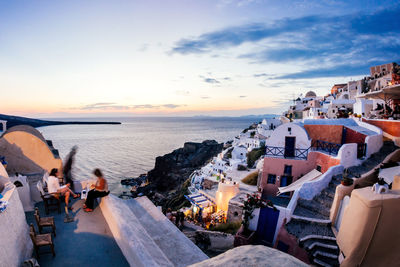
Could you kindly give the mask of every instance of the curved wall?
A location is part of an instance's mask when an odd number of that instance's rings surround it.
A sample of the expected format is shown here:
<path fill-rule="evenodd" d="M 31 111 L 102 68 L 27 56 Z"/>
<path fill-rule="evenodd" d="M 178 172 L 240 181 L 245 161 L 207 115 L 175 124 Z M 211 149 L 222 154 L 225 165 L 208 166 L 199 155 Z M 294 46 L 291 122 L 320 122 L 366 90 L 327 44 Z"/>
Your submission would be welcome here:
<path fill-rule="evenodd" d="M 5 156 L 8 163 L 7 168 L 8 173 L 13 173 L 17 172 L 24 173 L 41 172 L 44 170 L 49 172 L 53 168 L 62 168 L 62 162 L 60 158 L 55 158 L 51 150 L 42 135 L 35 128 L 28 126 L 17 126 L 11 128 L 4 134 L 0 140 L 0 154 Z"/>
<path fill-rule="evenodd" d="M 311 141 L 305 129 L 301 126 L 297 124 L 293 123 L 285 123 L 285 124 L 278 126 L 272 133 L 269 139 L 266 140 L 266 146 L 285 147 L 285 137 L 296 137 L 295 146 L 296 149 L 308 149 L 311 145 Z"/>

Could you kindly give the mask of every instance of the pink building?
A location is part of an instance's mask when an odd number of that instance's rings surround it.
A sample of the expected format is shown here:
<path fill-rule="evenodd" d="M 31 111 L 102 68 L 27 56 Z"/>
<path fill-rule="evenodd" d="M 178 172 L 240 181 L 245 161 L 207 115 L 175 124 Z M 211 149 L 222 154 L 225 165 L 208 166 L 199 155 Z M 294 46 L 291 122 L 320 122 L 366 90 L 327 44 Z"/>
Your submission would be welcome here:
<path fill-rule="evenodd" d="M 266 143 L 266 152 L 261 178 L 259 185 L 265 195 L 276 196 L 279 187 L 287 186 L 309 172 L 314 169 L 324 173 L 331 167 L 342 163 L 344 155 L 340 154 L 339 151 L 343 144 L 356 143 L 355 151 L 348 151 L 349 157 L 346 164 L 355 165 L 358 158 L 363 158 L 367 152 L 366 137 L 372 135 L 376 135 L 377 133 L 362 127 L 358 126 L 356 122 L 350 119 L 338 119 L 334 120 L 306 120 L 302 123 L 287 123 L 280 126 L 276 129 Z"/>

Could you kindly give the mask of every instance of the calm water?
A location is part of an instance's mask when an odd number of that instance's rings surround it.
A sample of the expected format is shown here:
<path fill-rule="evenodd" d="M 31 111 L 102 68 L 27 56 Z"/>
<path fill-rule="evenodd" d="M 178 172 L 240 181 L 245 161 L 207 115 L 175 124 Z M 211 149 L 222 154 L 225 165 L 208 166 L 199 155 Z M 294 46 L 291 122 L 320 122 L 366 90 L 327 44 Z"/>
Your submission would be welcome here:
<path fill-rule="evenodd" d="M 45 138 L 53 141 L 54 147 L 59 150 L 61 158 L 64 159 L 74 145 L 79 146 L 73 172 L 75 179 L 83 180 L 92 177 L 91 173 L 94 168 L 101 168 L 109 182 L 110 190 L 116 194 L 128 190 L 120 185 L 120 180 L 124 178 L 135 177 L 150 170 L 154 167 L 156 157 L 169 153 L 183 145 L 186 141 L 200 142 L 207 139 L 213 139 L 219 142 L 224 142 L 232 139 L 253 122 L 259 122 L 262 118 L 204 118 L 118 118 L 96 119 L 80 119 L 78 120 L 105 121 L 121 121 L 122 125 L 67 125 L 43 127 L 38 128 Z"/>

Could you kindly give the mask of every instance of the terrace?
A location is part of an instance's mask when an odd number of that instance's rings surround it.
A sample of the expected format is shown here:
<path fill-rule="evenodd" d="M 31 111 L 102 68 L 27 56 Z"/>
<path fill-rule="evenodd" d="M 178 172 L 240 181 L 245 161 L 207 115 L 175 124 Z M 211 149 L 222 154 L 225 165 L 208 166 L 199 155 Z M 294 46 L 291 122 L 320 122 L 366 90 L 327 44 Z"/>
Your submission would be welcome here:
<path fill-rule="evenodd" d="M 91 213 L 85 213 L 82 208 L 83 200 L 78 200 L 73 203 L 73 211 L 69 211 L 74 217 L 74 221 L 70 223 L 63 223 L 65 213 L 58 214 L 56 211 L 50 213 L 50 215 L 45 215 L 43 201 L 36 204 L 39 209 L 41 216 L 54 216 L 56 227 L 56 236 L 53 240 L 55 248 L 56 255 L 54 258 L 51 253 L 46 253 L 50 248 L 40 248 L 41 253 L 39 254 L 40 258 L 38 260 L 40 266 L 79 266 L 85 264 L 89 266 L 130 266 L 121 251 L 112 234 L 100 208 L 98 207 Z M 37 226 L 34 220 L 33 212 L 25 212 L 28 224 L 33 223 L 37 232 Z M 51 229 L 43 229 L 45 231 Z"/>

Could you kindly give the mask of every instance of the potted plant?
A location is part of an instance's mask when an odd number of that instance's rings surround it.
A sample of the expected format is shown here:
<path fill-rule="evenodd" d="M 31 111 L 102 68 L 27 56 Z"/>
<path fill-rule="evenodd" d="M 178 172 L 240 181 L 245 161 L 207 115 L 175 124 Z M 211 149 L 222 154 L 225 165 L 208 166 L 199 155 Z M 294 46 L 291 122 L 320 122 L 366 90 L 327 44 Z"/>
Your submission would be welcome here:
<path fill-rule="evenodd" d="M 341 184 L 345 186 L 351 186 L 353 183 L 354 182 L 352 178 L 349 177 L 349 174 L 347 169 L 345 169 L 343 175 L 343 177 L 341 181 Z"/>

